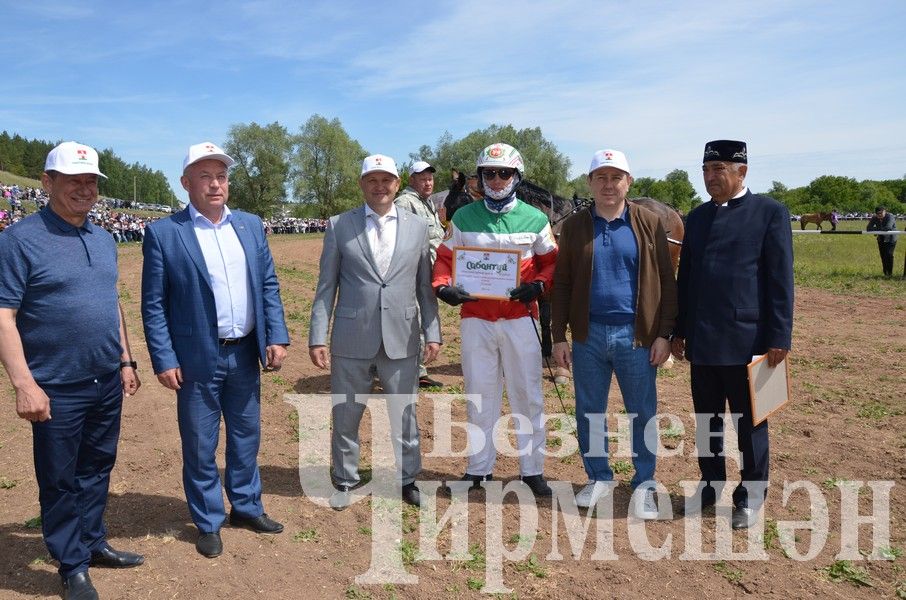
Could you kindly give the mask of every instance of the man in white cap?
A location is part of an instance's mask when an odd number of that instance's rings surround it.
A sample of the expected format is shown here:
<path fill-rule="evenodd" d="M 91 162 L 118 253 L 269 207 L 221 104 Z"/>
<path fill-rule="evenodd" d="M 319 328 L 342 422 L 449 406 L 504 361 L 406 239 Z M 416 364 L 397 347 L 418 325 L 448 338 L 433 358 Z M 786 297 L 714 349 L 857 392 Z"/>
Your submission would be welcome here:
<path fill-rule="evenodd" d="M 644 436 L 651 419 L 655 417 L 657 404 L 656 369 L 671 355 L 669 342 L 677 312 L 677 291 L 664 226 L 656 214 L 625 199 L 632 182 L 629 164 L 622 151 L 607 149 L 594 153 L 588 173 L 588 182 L 595 204 L 566 220 L 562 229 L 552 292 L 552 355 L 559 365 L 573 368 L 578 439 L 588 482 L 576 496 L 577 506 L 590 508 L 613 488 L 613 475 L 608 456 L 607 406 L 612 374 L 616 375 L 627 413 L 632 417 L 632 443 L 635 471 L 631 484 L 634 489 L 644 486 L 634 496 L 632 511 L 640 519 L 655 519 L 659 516 L 653 486 L 654 480 L 656 439 Z M 566 340 L 567 325 L 572 333 L 572 350 Z"/>
<path fill-rule="evenodd" d="M 154 371 L 161 385 L 176 391 L 179 427 L 183 454 L 183 483 L 191 516 L 200 533 L 195 548 L 207 558 L 222 554 L 222 543 L 219 532 L 226 516 L 215 456 L 221 415 L 226 425 L 225 488 L 231 506 L 230 525 L 270 534 L 280 533 L 284 527 L 265 514 L 257 459 L 260 437 L 260 364 L 271 371 L 281 368 L 289 340 L 273 261 L 259 216 L 229 209 L 229 169 L 235 162 L 216 145 L 206 142 L 191 146 L 183 163 L 182 185 L 189 194 L 190 204 L 185 210 L 147 226 L 143 245 L 142 310 L 146 339 Z"/>
<path fill-rule="evenodd" d="M 50 198 L 48 206 L 6 229 L 0 237 L 0 356 L 16 394 L 16 414 L 32 423 L 35 468 L 44 539 L 51 556 L 58 561 L 64 599 L 94 599 L 98 597 L 88 574 L 89 566 L 130 567 L 142 564 L 143 556 L 110 548 L 103 519 L 111 471 L 115 463 L 123 394 L 135 394 L 140 384 L 130 349 L 117 291 L 117 247 L 111 235 L 86 219 L 98 199 L 98 155 L 92 147 L 67 141 L 50 150 L 41 181 Z"/>
<path fill-rule="evenodd" d="M 415 413 L 420 331 L 426 341 L 422 360 L 427 365 L 438 356 L 441 340 L 437 303 L 431 285 L 431 260 L 428 242 L 428 225 L 423 218 L 396 207 L 393 200 L 400 183 L 394 160 L 380 153 L 364 158 L 360 181 L 366 204 L 330 218 L 325 234 L 320 262 L 320 272 L 310 320 L 309 351 L 313 365 L 331 372 L 331 393 L 345 395 L 345 400 L 334 404 L 332 415 L 332 481 L 338 492 L 330 499 L 331 506 L 339 511 L 349 505 L 351 490 L 359 484 L 359 424 L 366 405 L 355 402 L 356 394 L 368 394 L 371 387 L 370 369 L 375 368 L 386 394 L 404 396 L 410 401 L 397 417 L 402 420 L 394 439 L 402 499 L 410 505 L 420 505 L 420 496 L 414 480 L 421 468 L 418 426 Z M 333 321 L 328 352 L 328 327 Z"/>
<path fill-rule="evenodd" d="M 432 267 L 436 258 L 437 249 L 443 240 L 444 230 L 434 203 L 430 200 L 434 187 L 434 176 L 436 169 L 426 161 L 416 161 L 409 167 L 409 184 L 397 197 L 394 202 L 399 207 L 420 216 L 428 222 L 429 232 L 429 243 Z M 441 383 L 429 377 L 425 365 L 419 363 L 419 388 L 440 387 Z"/>

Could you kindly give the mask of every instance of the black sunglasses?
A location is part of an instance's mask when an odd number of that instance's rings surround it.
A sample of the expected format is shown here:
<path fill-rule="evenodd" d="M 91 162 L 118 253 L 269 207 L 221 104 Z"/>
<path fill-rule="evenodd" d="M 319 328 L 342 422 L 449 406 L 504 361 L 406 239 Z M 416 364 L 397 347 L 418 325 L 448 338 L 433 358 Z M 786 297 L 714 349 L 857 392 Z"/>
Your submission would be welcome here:
<path fill-rule="evenodd" d="M 493 178 L 498 177 L 502 180 L 508 180 L 513 177 L 515 173 L 515 169 L 482 169 L 482 175 L 485 179 L 490 180 L 495 179 Z"/>

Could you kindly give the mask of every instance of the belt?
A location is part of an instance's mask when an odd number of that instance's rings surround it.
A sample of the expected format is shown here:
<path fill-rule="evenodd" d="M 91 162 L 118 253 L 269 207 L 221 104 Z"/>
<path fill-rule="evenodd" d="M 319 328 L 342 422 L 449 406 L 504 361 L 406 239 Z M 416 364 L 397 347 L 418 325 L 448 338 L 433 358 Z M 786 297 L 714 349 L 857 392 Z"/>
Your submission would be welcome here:
<path fill-rule="evenodd" d="M 250 336 L 249 335 L 239 338 L 218 338 L 218 344 L 222 346 L 228 346 L 237 345 L 241 343 L 247 339 Z"/>

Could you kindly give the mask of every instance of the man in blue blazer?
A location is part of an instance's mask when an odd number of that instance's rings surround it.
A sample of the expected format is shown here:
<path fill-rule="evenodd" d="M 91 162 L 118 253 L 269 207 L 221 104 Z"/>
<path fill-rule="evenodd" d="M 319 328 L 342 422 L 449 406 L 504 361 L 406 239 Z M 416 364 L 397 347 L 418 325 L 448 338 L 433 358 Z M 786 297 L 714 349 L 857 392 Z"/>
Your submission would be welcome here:
<path fill-rule="evenodd" d="M 183 211 L 147 226 L 143 247 L 142 310 L 145 334 L 154 371 L 162 385 L 177 392 L 179 425 L 183 456 L 183 483 L 191 516 L 200 533 L 195 548 L 206 557 L 216 557 L 223 551 L 219 531 L 226 516 L 215 457 L 221 414 L 226 424 L 226 461 L 224 486 L 232 507 L 229 523 L 263 533 L 279 533 L 284 527 L 264 514 L 257 457 L 260 438 L 260 362 L 267 370 L 281 368 L 289 341 L 276 274 L 261 220 L 256 216 L 227 208 L 229 192 L 228 170 L 235 162 L 216 145 L 207 142 L 191 146 L 185 159 L 181 181 L 192 203 Z"/>
<path fill-rule="evenodd" d="M 747 172 L 747 150 L 744 141 L 718 140 L 706 144 L 703 161 L 703 176 L 711 201 L 694 208 L 688 215 L 678 274 L 679 312 L 672 348 L 674 354 L 691 362 L 691 389 L 698 425 L 709 424 L 710 448 L 699 448 L 699 464 L 702 480 L 697 497 L 687 502 L 686 514 L 714 504 L 727 477 L 723 447 L 723 414 L 728 401 L 732 414 L 738 415 L 738 448 L 742 455 L 741 482 L 734 491 L 732 525 L 736 530 L 754 525 L 767 491 L 769 463 L 768 421 L 753 426 L 746 365 L 754 355 L 767 354 L 768 365 L 774 367 L 785 359 L 791 346 L 793 315 L 793 257 L 789 209 L 772 198 L 752 194 L 743 183 Z M 697 432 L 698 439 L 705 439 L 704 432 Z"/>

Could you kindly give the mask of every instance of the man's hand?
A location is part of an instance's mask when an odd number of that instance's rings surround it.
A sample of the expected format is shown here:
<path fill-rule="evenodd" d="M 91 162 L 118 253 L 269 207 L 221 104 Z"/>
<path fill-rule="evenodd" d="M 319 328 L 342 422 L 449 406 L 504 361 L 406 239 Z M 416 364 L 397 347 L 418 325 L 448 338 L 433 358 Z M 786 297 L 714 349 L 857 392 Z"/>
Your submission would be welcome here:
<path fill-rule="evenodd" d="M 51 419 L 49 398 L 43 390 L 34 381 L 30 384 L 16 389 L 16 409 L 18 416 L 31 422 L 42 422 Z"/>
<path fill-rule="evenodd" d="M 652 366 L 659 366 L 667 360 L 671 352 L 671 346 L 669 341 L 662 337 L 658 337 L 652 344 L 649 353 L 649 361 Z"/>
<path fill-rule="evenodd" d="M 325 370 L 330 369 L 330 363 L 329 354 L 326 346 L 321 345 L 319 346 L 313 346 L 309 347 L 309 353 L 312 363 L 319 368 Z"/>
<path fill-rule="evenodd" d="M 674 337 L 671 343 L 671 352 L 675 359 L 681 361 L 685 359 L 685 342 L 684 338 Z"/>
<path fill-rule="evenodd" d="M 523 283 L 512 290 L 509 295 L 511 300 L 527 303 L 531 302 L 543 293 L 543 284 L 539 281 L 535 281 L 528 283 Z"/>
<path fill-rule="evenodd" d="M 568 342 L 558 342 L 553 344 L 552 349 L 552 357 L 558 366 L 568 369 L 571 367 L 572 360 L 571 359 L 571 351 Z"/>
<path fill-rule="evenodd" d="M 177 368 L 169 369 L 158 374 L 157 376 L 158 381 L 165 387 L 172 390 L 177 391 L 181 388 L 181 384 L 183 380 L 180 367 L 175 367 Z"/>
<path fill-rule="evenodd" d="M 452 306 L 457 306 L 466 302 L 478 301 L 479 300 L 467 292 L 460 286 L 448 286 L 440 286 L 436 292 L 437 297 L 446 303 Z"/>
<path fill-rule="evenodd" d="M 437 357 L 439 353 L 440 349 L 440 344 L 436 342 L 429 342 L 425 344 L 422 363 L 426 365 L 434 361 Z"/>
<path fill-rule="evenodd" d="M 267 360 L 265 369 L 275 371 L 280 369 L 287 355 L 287 348 L 283 345 L 271 345 L 266 347 L 266 360 Z"/>
<path fill-rule="evenodd" d="M 137 392 L 141 385 L 137 372 L 130 365 L 125 367 L 121 368 L 121 374 L 122 386 L 124 394 L 126 397 L 133 395 Z"/>
<path fill-rule="evenodd" d="M 788 354 L 789 350 L 788 349 L 774 348 L 770 348 L 767 353 L 768 366 L 772 368 L 777 366 L 781 362 L 785 359 Z"/>

